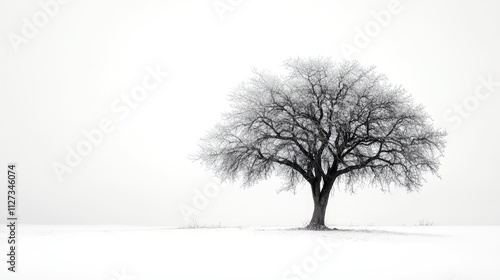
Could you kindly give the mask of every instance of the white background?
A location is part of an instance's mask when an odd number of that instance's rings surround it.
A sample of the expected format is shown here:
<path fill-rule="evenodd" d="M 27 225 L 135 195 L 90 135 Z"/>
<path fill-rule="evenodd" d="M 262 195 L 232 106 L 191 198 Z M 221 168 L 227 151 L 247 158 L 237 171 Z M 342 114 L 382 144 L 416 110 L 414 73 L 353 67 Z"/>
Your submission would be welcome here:
<path fill-rule="evenodd" d="M 197 1 L 76 1 L 61 5 L 58 12 L 17 50 L 11 42 L 12 33 L 22 36 L 23 16 L 33 23 L 33 16 L 42 9 L 38 1 L 1 0 L 0 6 L 0 168 L 16 161 L 19 172 L 19 215 L 22 223 L 45 224 L 111 224 L 183 226 L 187 224 L 178 208 L 183 205 L 192 206 L 196 191 L 213 180 L 212 174 L 188 157 L 196 153 L 199 139 L 215 124 L 228 105 L 227 97 L 231 89 L 250 76 L 251 67 L 276 69 L 289 57 L 326 56 L 338 61 L 346 59 L 341 47 L 343 43 L 354 45 L 357 28 L 363 29 L 374 20 L 373 13 L 387 8 L 389 1 L 266 1 L 244 0 L 220 17 L 211 0 Z M 448 145 L 441 169 L 442 178 L 430 177 L 420 192 L 411 194 L 395 189 L 389 194 L 376 189 L 360 190 L 354 195 L 344 193 L 340 185 L 329 205 L 327 219 L 328 224 L 393 225 L 413 225 L 424 219 L 440 225 L 500 225 L 500 190 L 498 182 L 500 86 L 496 88 L 457 126 L 443 115 L 472 97 L 482 77 L 500 81 L 499 1 L 443 1 L 400 1 L 400 11 L 353 57 L 366 65 L 374 65 L 394 83 L 403 85 L 413 96 L 416 102 L 424 104 L 437 125 L 448 130 Z M 230 183 L 193 218 L 199 224 L 219 224 L 230 226 L 300 226 L 308 221 L 312 212 L 312 202 L 308 188 L 299 189 L 296 195 L 276 192 L 280 189 L 280 180 L 268 180 L 246 190 L 241 189 L 238 183 Z M 60 182 L 51 166 L 55 162 L 64 163 L 68 146 L 74 148 L 84 137 L 81 130 L 95 129 L 104 117 L 115 121 L 115 129 Z M 111 109 L 111 104 L 139 84 L 147 74 L 145 69 L 158 65 L 171 75 L 122 121 Z M 2 198 L 0 209 L 7 208 Z"/>

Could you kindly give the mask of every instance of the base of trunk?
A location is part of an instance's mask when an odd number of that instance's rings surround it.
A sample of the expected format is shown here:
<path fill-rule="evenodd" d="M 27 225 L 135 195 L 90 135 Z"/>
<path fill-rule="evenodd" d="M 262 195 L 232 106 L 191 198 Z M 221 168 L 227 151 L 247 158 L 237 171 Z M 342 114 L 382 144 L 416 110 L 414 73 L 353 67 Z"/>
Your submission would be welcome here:
<path fill-rule="evenodd" d="M 310 224 L 303 229 L 307 230 L 324 231 L 335 230 L 339 230 L 336 228 L 330 228 L 324 225 L 314 224 Z"/>

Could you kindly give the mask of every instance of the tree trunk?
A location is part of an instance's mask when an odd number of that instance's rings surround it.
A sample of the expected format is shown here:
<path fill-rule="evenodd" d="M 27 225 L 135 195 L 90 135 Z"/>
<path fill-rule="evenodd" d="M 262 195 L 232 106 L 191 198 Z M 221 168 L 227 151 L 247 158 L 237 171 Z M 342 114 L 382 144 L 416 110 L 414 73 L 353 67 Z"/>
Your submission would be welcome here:
<path fill-rule="evenodd" d="M 313 230 L 328 230 L 328 227 L 326 227 L 325 222 L 326 210 L 331 190 L 335 181 L 335 177 L 324 182 L 322 189 L 320 191 L 321 180 L 317 180 L 311 184 L 312 194 L 313 194 L 314 208 L 313 214 L 309 225 L 305 228 Z"/>
<path fill-rule="evenodd" d="M 328 200 L 326 199 L 315 199 L 314 202 L 314 209 L 312 217 L 310 222 L 307 228 L 315 230 L 326 229 L 325 222 L 325 217 L 327 204 Z"/>

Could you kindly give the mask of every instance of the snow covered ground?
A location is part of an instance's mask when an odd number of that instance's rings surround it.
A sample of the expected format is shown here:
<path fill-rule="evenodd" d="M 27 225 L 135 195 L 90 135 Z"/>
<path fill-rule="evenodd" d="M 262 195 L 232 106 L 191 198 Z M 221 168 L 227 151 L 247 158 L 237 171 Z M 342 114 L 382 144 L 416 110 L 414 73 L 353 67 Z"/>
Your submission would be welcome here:
<path fill-rule="evenodd" d="M 201 279 L 309 279 L 417 279 L 433 280 L 500 279 L 500 227 L 342 227 L 339 231 L 321 232 L 275 229 L 178 229 L 135 227 L 101 226 L 30 226 L 21 224 L 19 230 L 18 273 L 7 272 L 7 264 L 3 262 L 0 272 L 0 279 L 53 280 L 76 280 L 83 279 L 102 280 Z M 6 260 L 6 228 L 1 228 L 0 233 L 0 251 Z"/>

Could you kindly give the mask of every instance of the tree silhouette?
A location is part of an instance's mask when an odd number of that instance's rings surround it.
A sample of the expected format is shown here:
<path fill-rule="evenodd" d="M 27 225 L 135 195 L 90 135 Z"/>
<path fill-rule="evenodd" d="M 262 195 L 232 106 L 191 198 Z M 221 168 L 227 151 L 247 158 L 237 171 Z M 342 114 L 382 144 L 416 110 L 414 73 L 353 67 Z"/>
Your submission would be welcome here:
<path fill-rule="evenodd" d="M 356 62 L 333 63 L 330 59 L 296 59 L 285 61 L 286 76 L 254 70 L 254 76 L 231 93 L 232 111 L 223 115 L 223 119 L 202 141 L 198 159 L 214 170 L 218 177 L 233 180 L 242 176 L 245 186 L 278 174 L 286 180 L 285 190 L 294 190 L 300 182 L 307 182 L 310 186 L 314 203 L 314 210 L 308 229 L 325 229 L 325 212 L 332 189 L 335 183 L 344 185 L 348 191 L 354 192 L 356 186 L 368 184 L 384 188 L 392 184 L 404 187 L 410 192 L 422 186 L 424 172 L 436 174 L 445 144 L 445 132 L 433 128 L 429 117 L 421 106 L 416 106 L 402 87 L 390 85 L 385 76 L 376 73 L 374 67 L 365 68 Z"/>

